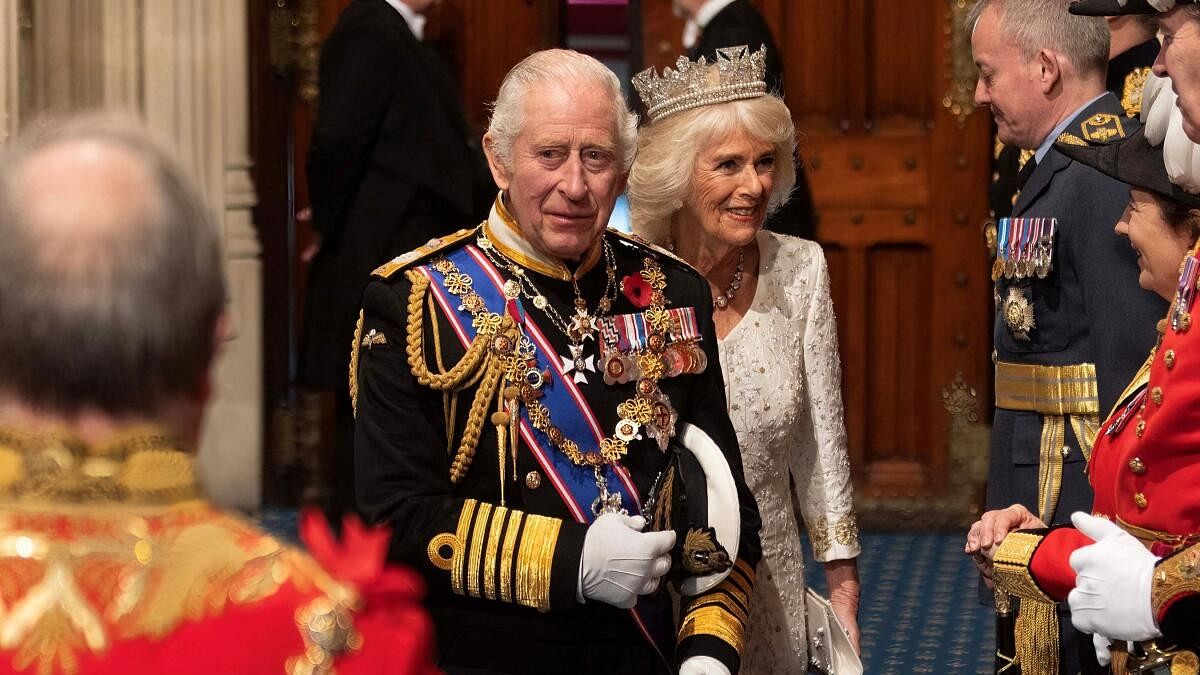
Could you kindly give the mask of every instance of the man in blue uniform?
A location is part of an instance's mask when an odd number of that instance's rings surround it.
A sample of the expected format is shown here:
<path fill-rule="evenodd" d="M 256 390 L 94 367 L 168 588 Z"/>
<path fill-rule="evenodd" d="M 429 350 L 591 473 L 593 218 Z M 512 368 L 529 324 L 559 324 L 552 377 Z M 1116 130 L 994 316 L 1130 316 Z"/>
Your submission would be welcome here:
<path fill-rule="evenodd" d="M 562 49 L 535 53 L 513 68 L 502 83 L 484 146 L 500 192 L 487 221 L 379 267 L 366 290 L 351 369 L 351 390 L 357 416 L 356 451 L 358 503 L 368 518 L 393 525 L 392 556 L 424 572 L 430 591 L 429 603 L 441 648 L 439 666 L 451 673 L 666 673 L 726 675 L 736 672 L 759 549 L 757 508 L 743 478 L 736 437 L 728 417 L 707 284 L 694 269 L 668 255 L 604 228 L 631 165 L 636 126 L 614 74 L 592 58 Z M 651 532 L 645 521 L 667 530 L 659 508 L 685 488 L 670 469 L 673 436 L 694 430 L 711 439 L 730 468 L 740 504 L 740 536 L 720 551 L 702 528 L 684 533 Z M 729 572 L 719 585 L 685 596 L 677 627 L 661 582 L 674 559 L 698 577 L 697 562 Z"/>
<path fill-rule="evenodd" d="M 995 327 L 996 398 L 987 495 L 988 510 L 1021 502 L 1050 525 L 1065 522 L 1072 511 L 1088 509 L 1093 499 L 1084 469 L 1103 412 L 1107 412 L 1154 342 L 1156 321 L 1165 313 L 1165 302 L 1137 286 L 1135 252 L 1112 231 L 1127 202 L 1128 187 L 1070 159 L 1053 148 L 1055 140 L 1082 143 L 1127 135 L 1138 123 L 1127 117 L 1118 99 L 1104 88 L 1110 36 L 1102 19 L 1069 16 L 1067 0 L 982 0 L 973 11 L 972 53 L 980 70 L 975 103 L 990 107 L 1002 142 L 1034 152 L 1032 171 L 1014 207 L 1012 218 L 999 223 L 993 273 L 998 311 Z M 1060 650 L 1048 643 L 1046 658 L 1070 673 L 1080 672 L 1080 658 L 1093 658 L 1090 641 L 1080 641 L 1069 621 L 1063 620 Z M 1058 620 L 1051 606 L 1046 621 Z"/>

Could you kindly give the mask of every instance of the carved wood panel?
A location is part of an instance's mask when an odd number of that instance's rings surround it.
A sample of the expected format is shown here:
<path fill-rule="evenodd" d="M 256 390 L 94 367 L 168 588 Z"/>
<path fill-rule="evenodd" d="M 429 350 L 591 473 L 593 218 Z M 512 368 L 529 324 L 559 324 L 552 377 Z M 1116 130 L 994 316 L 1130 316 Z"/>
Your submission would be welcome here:
<path fill-rule="evenodd" d="M 786 100 L 796 120 L 819 219 L 817 235 L 827 250 L 841 338 L 845 401 L 852 468 L 863 497 L 900 497 L 943 494 L 953 478 L 948 473 L 950 419 L 942 406 L 942 392 L 961 372 L 964 382 L 980 391 L 987 391 L 991 316 L 988 265 L 976 223 L 983 222 L 989 165 L 988 117 L 950 106 L 962 103 L 949 95 L 963 77 L 962 62 L 952 59 L 960 18 L 972 0 L 756 0 L 783 51 Z M 671 15 L 670 0 L 644 0 L 642 45 L 645 62 L 660 67 L 675 61 L 683 23 Z"/>

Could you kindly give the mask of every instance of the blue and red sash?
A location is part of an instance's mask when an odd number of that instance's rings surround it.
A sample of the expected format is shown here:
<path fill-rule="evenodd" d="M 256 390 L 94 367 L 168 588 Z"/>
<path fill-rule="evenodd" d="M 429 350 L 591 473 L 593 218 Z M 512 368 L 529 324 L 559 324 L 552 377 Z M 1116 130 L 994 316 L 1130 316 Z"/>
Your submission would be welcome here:
<path fill-rule="evenodd" d="M 539 399 L 565 437 L 574 440 L 584 452 L 598 450 L 604 435 L 591 408 L 571 378 L 564 375 L 558 356 L 542 331 L 527 315 L 519 299 L 508 299 L 503 292 L 504 279 L 489 259 L 473 244 L 449 252 L 445 256 L 462 273 L 472 279 L 472 289 L 483 301 L 488 312 L 510 316 L 534 345 L 537 370 L 551 373 L 540 390 L 543 396 Z M 591 506 L 599 494 L 593 469 L 587 466 L 578 466 L 554 446 L 546 434 L 534 427 L 529 418 L 527 408 L 522 406 L 520 412 L 520 434 L 576 521 L 587 524 L 595 518 Z M 446 287 L 444 275 L 427 264 L 418 269 L 430 279 L 434 298 L 466 350 L 477 334 L 473 322 L 473 316 Z M 661 607 L 647 608 L 645 598 L 631 612 L 639 628 L 664 659 L 673 641 L 669 607 L 665 613 Z M 604 466 L 601 471 L 611 491 L 620 494 L 625 508 L 631 513 L 640 513 L 641 505 L 633 481 L 624 467 L 615 464 Z"/>

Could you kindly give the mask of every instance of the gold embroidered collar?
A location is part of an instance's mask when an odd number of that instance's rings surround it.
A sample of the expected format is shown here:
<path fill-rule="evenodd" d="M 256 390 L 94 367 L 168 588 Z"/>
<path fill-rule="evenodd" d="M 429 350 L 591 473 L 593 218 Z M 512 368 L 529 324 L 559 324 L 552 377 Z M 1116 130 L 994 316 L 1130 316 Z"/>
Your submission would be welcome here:
<path fill-rule="evenodd" d="M 488 219 L 483 226 L 486 234 L 493 244 L 503 255 L 521 266 L 543 275 L 562 281 L 578 280 L 594 267 L 602 256 L 601 237 L 597 239 L 573 272 L 564 262 L 559 259 L 536 250 L 524 237 L 517 222 L 504 205 L 504 196 L 501 192 L 497 197 Z"/>
<path fill-rule="evenodd" d="M 171 437 L 157 427 L 141 426 L 125 430 L 98 444 L 88 444 L 68 432 L 29 433 L 17 429 L 0 427 L 0 501 L 35 502 L 168 504 L 198 496 L 193 456 L 179 450 Z"/>

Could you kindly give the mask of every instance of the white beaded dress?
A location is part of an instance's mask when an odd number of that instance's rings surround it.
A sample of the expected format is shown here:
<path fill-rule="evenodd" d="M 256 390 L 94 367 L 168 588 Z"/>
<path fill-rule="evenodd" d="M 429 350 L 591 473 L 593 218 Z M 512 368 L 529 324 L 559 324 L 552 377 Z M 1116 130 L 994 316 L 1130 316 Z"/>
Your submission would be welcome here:
<path fill-rule="evenodd" d="M 836 325 L 830 294 L 829 276 L 823 252 L 817 243 L 763 230 L 756 236 L 760 252 L 759 277 L 751 308 L 719 346 L 731 418 L 739 440 L 747 483 L 757 499 L 763 523 L 761 533 L 763 557 L 758 567 L 740 673 L 746 675 L 806 673 L 807 651 L 804 615 L 804 561 L 788 478 L 795 482 L 796 496 L 818 562 L 856 557 L 860 551 L 852 494 L 841 395 L 841 376 Z"/>

